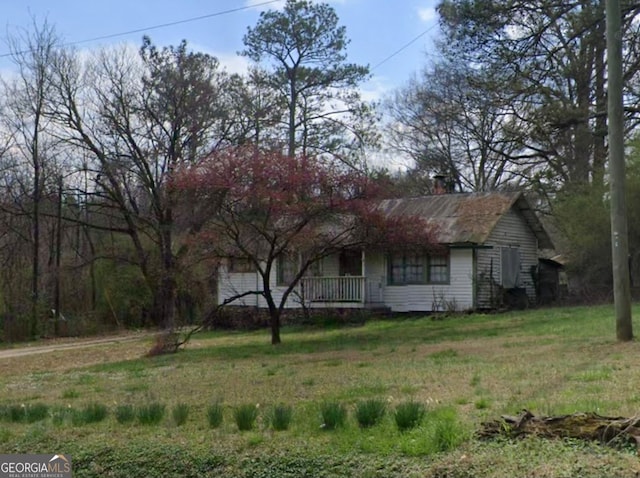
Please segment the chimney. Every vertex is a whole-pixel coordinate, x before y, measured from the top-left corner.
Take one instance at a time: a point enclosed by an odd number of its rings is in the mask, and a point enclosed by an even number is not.
[[[446,176],[442,175],[443,174],[438,174],[433,177],[433,195],[441,195],[449,193],[449,185],[447,179],[446,181]]]

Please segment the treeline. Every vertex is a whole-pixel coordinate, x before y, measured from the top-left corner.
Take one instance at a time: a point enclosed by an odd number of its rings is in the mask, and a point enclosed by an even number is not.
[[[292,156],[322,156],[338,167],[363,171],[385,182],[397,194],[430,194],[434,175],[444,175],[454,191],[526,189],[549,220],[555,216],[559,244],[582,279],[581,291],[607,295],[611,281],[607,208],[606,75],[603,2],[444,0],[438,5],[442,35],[438,58],[379,106],[363,101],[358,87],[369,77],[369,67],[348,63],[348,37],[333,8],[322,3],[288,0],[282,10],[262,12],[256,25],[246,30],[242,54],[253,62],[247,74],[229,74],[212,55],[189,50],[187,43],[159,48],[146,37],[137,53],[120,46],[85,54],[66,47],[52,24],[34,22],[32,28],[8,38],[16,73],[3,77],[0,116],[0,313],[5,340],[68,332],[76,333],[104,326],[171,326],[198,318],[211,304],[215,287],[214,268],[190,247],[189,237],[201,227],[171,185],[173,171],[226,148],[247,145]],[[639,6],[629,4],[624,7],[623,27],[628,137],[633,138],[640,112]],[[629,201],[640,195],[638,155],[629,149]],[[407,171],[395,172],[368,160],[371,156],[411,159]],[[640,231],[630,227],[632,274],[640,278]]]

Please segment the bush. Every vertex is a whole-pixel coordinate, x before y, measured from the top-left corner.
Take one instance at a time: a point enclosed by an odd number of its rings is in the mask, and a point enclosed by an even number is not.
[[[140,405],[137,410],[137,414],[138,420],[141,424],[146,425],[152,425],[157,424],[162,421],[165,411],[165,406],[157,402],[152,402],[145,405]]]
[[[405,431],[416,427],[420,425],[425,415],[426,411],[424,405],[418,402],[410,401],[401,403],[396,408],[394,414],[394,418],[397,426],[400,431]]]
[[[131,423],[136,417],[136,413],[135,409],[132,405],[128,404],[121,404],[116,407],[115,414],[117,422],[121,424]]]
[[[224,415],[223,410],[223,405],[219,400],[209,405],[207,409],[207,417],[210,428],[218,428],[222,424]]]
[[[274,430],[279,431],[283,431],[288,429],[290,425],[292,417],[292,407],[282,404],[274,406],[271,416],[271,425]]]
[[[377,399],[370,399],[358,403],[355,411],[356,419],[361,428],[368,428],[374,426],[382,420],[386,411],[386,403]]]
[[[335,402],[326,402],[321,405],[320,410],[323,422],[322,427],[326,430],[333,430],[342,427],[346,424],[347,414],[347,410],[341,403]]]
[[[234,412],[234,416],[235,420],[237,426],[240,431],[247,431],[252,430],[255,424],[258,414],[258,407],[253,404],[243,404],[235,408]]]
[[[179,403],[174,406],[172,410],[172,415],[174,423],[178,426],[183,425],[187,420],[189,412],[189,405],[184,403]]]

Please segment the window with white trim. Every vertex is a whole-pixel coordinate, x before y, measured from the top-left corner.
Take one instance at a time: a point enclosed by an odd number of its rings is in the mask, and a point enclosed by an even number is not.
[[[429,284],[445,284],[449,282],[449,255],[432,255],[400,253],[389,255],[388,266],[388,279],[390,285]]]

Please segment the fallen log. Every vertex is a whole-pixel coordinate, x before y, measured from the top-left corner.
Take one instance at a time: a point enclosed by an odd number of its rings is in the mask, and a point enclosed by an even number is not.
[[[595,413],[577,413],[569,415],[553,416],[536,416],[527,410],[523,410],[519,416],[503,416],[499,419],[482,423],[480,429],[476,434],[479,439],[492,439],[500,437],[517,438],[528,436],[534,436],[546,438],[566,438],[590,441],[596,441],[604,445],[616,447],[634,445],[636,449],[640,448],[640,417],[608,417],[599,415]]]

